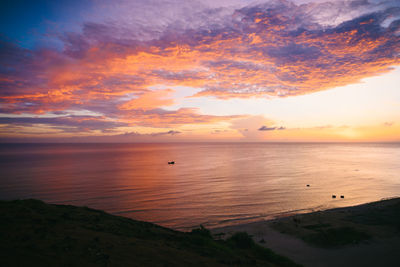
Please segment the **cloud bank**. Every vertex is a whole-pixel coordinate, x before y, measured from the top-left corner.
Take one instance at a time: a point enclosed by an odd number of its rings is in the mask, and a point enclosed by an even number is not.
[[[122,126],[174,127],[180,125],[228,121],[240,116],[203,115],[200,111],[187,107],[174,110],[166,108],[174,104],[174,91],[169,87],[180,86],[196,88],[197,92],[191,97],[215,97],[221,99],[259,97],[283,97],[301,95],[358,82],[363,78],[388,72],[392,66],[400,65],[400,5],[398,1],[350,1],[314,2],[302,4],[281,0],[247,5],[242,1],[225,1],[217,5],[210,1],[203,2],[173,1],[119,1],[114,5],[102,0],[87,16],[88,20],[82,23],[79,31],[56,31],[48,34],[63,44],[63,49],[39,48],[25,48],[5,38],[0,43],[0,114],[45,114],[84,109],[102,115],[102,121],[92,118],[85,120],[73,116],[43,121],[50,125],[73,125],[81,130],[88,129],[108,130]],[[1,119],[1,124],[20,124],[23,119]],[[155,90],[155,86],[163,89]]]

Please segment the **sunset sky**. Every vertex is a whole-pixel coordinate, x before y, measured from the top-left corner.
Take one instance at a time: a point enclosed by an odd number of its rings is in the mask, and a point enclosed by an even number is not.
[[[0,68],[0,142],[168,142],[191,141],[400,141],[400,0],[313,1],[297,0],[290,1],[210,0],[195,1],[183,0],[88,0],[32,1],[1,1]]]

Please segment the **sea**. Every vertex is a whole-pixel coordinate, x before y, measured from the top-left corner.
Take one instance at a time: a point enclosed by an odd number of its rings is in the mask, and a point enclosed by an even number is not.
[[[400,196],[400,143],[161,143],[147,144],[0,144],[0,200],[6,200],[36,198],[49,203],[83,206],[103,210],[112,214],[155,223],[178,230],[188,231],[201,225],[212,228],[270,219],[294,214],[355,205]],[[168,164],[172,160],[176,164]]]

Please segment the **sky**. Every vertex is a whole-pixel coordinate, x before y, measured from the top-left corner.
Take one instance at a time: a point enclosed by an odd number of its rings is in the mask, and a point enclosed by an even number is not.
[[[35,0],[6,0],[0,2],[0,142],[195,142],[199,141],[258,142],[396,142],[400,141],[400,0],[357,0],[351,1],[297,0],[220,0],[189,1],[185,0],[81,0]]]

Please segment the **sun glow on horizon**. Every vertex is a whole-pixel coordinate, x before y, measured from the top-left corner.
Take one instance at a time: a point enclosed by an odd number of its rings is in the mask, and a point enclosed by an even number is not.
[[[96,2],[87,1],[62,9],[63,1],[58,3],[40,2],[44,9],[36,15],[28,16],[24,27],[1,26],[3,36],[0,41],[1,66],[0,73],[0,142],[7,142],[97,142],[261,141],[400,141],[400,26],[399,3],[395,1],[358,2],[292,1],[277,1],[269,0],[253,3],[229,0],[220,3],[177,0],[169,4],[159,0],[159,5],[150,5],[145,1],[126,2],[101,0]],[[24,12],[19,1],[3,12]],[[74,9],[83,9],[75,18],[69,16]],[[8,26],[16,19],[6,15]],[[38,6],[31,3],[29,7],[36,10]]]

